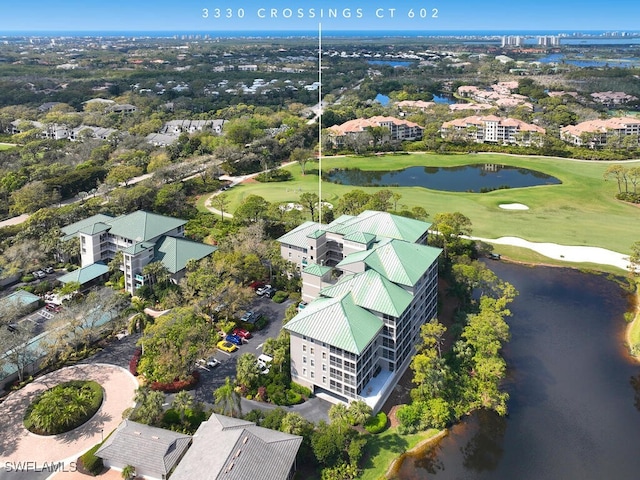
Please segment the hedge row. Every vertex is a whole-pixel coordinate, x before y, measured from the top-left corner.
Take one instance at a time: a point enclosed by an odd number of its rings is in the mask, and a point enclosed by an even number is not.
[[[138,369],[138,365],[142,354],[142,349],[138,347],[135,351],[129,363],[129,370],[132,375],[137,376],[139,375]]]
[[[152,382],[150,386],[151,390],[161,391],[167,393],[175,393],[182,390],[186,390],[194,388],[200,380],[200,373],[194,370],[186,380],[175,379],[173,382],[164,383],[160,382]]]

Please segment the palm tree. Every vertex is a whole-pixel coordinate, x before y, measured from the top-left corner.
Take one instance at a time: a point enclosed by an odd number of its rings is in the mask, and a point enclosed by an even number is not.
[[[192,395],[186,391],[182,390],[176,394],[172,403],[172,408],[178,412],[182,424],[186,423],[185,422],[185,417],[188,410],[191,409],[194,403],[194,399]]]
[[[348,412],[354,425],[364,425],[368,421],[372,414],[372,408],[368,405],[363,400],[359,400],[351,403],[348,409]]]
[[[346,405],[339,403],[334,405],[329,409],[328,414],[329,418],[332,424],[338,425],[339,432],[341,432],[343,426],[345,426],[349,423],[350,417],[349,411]]]
[[[123,468],[122,473],[122,478],[126,480],[130,480],[134,478],[136,474],[135,469],[136,468],[130,465],[128,465]]]
[[[239,393],[235,390],[234,386],[229,377],[226,377],[225,384],[214,391],[215,405],[221,414],[235,417],[239,417],[241,414],[241,398]]]
[[[170,274],[166,266],[159,261],[155,261],[148,264],[143,268],[143,275],[151,277],[153,283],[164,284],[168,282],[170,278]]]

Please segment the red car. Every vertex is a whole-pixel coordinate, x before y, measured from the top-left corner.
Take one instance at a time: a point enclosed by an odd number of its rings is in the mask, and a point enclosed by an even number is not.
[[[243,339],[248,339],[252,337],[252,334],[248,331],[244,329],[240,328],[237,328],[233,330],[233,334],[238,336],[242,338]]]
[[[63,308],[59,305],[57,305],[52,303],[48,303],[45,305],[45,309],[50,312],[57,313],[59,313],[62,309]]]
[[[267,282],[263,281],[253,281],[249,286],[249,288],[251,288],[255,291],[265,286]]]

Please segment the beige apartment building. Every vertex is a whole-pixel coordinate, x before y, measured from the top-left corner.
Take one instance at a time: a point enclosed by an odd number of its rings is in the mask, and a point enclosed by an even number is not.
[[[381,212],[366,211],[357,216],[342,216],[327,225],[306,222],[280,238],[282,256],[300,266],[302,278],[302,300],[299,313],[283,327],[290,332],[291,374],[294,381],[333,401],[349,402],[358,399],[364,400],[375,410],[380,408],[409,364],[419,335],[420,326],[437,315],[437,263],[441,250],[426,245],[429,223]]]

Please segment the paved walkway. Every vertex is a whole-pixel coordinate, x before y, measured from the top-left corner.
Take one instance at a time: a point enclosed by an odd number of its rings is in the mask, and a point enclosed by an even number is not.
[[[121,423],[123,411],[134,405],[133,398],[139,382],[126,370],[113,365],[103,364],[84,364],[61,369],[39,378],[22,389],[11,394],[0,406],[0,465],[4,467],[9,462],[34,462],[38,465],[59,461],[74,462],[80,454],[98,443]],[[90,421],[74,430],[61,435],[49,436],[41,436],[30,433],[24,427],[22,421],[26,408],[37,392],[50,388],[60,383],[75,379],[89,379],[98,382],[103,388],[105,393],[102,407]],[[64,478],[63,474],[55,478]]]

